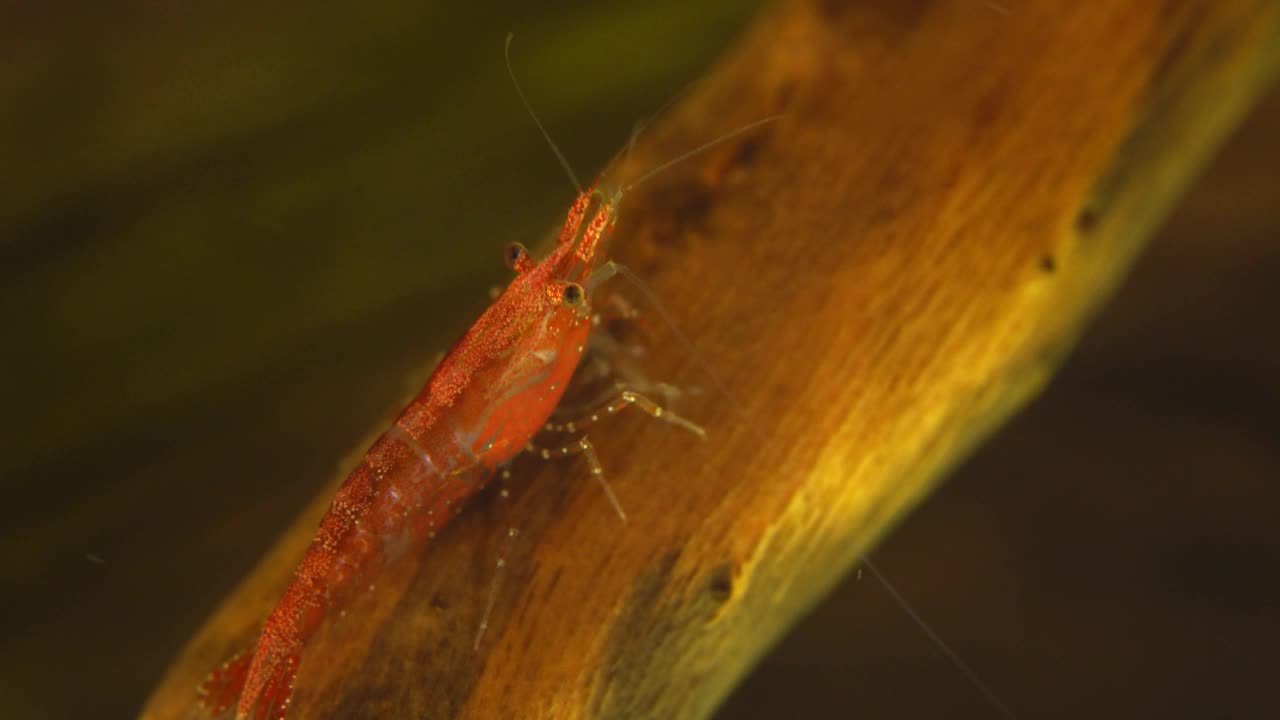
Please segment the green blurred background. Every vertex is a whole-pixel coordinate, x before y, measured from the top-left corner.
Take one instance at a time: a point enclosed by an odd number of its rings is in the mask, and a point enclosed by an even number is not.
[[[541,237],[571,199],[571,187],[522,110],[502,68],[502,38],[514,30],[516,72],[580,175],[591,175],[625,140],[631,128],[701,73],[751,18],[756,2],[520,2],[463,4],[282,2],[262,10],[245,3],[119,3],[75,10],[48,5],[0,10],[0,152],[7,180],[0,196],[0,391],[5,415],[0,487],[0,717],[129,717],[182,643],[377,420],[393,407],[505,275],[499,254],[506,241]],[[1270,100],[1192,193],[1050,392],[979,454],[877,552],[878,564],[996,690],[1025,717],[1260,717],[1280,710],[1270,681],[1280,670],[1272,650],[1280,641],[1280,346],[1276,340],[1280,99]],[[869,577],[842,586],[744,685],[721,713],[722,718],[993,716],[992,712]]]

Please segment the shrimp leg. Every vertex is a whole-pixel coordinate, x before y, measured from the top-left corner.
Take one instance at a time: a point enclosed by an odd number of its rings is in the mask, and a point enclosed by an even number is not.
[[[660,419],[689,431],[705,439],[705,430],[689,420],[666,409],[644,396],[629,390],[622,390],[614,400],[586,416],[562,424],[548,423],[543,428],[548,431],[573,433],[592,427],[604,417],[611,416],[628,407],[635,406],[654,418]],[[627,522],[627,516],[606,478],[603,467],[593,445],[585,434],[575,441],[555,449],[537,446],[532,441],[525,447],[527,451],[545,460],[581,455],[586,459],[592,475],[596,477],[623,524]]]
[[[630,406],[634,406],[652,417],[680,427],[705,440],[706,434],[702,427],[654,402],[645,396],[630,390],[622,390],[614,399],[588,415],[583,416],[576,420],[563,423],[547,423],[543,428],[548,431],[572,433],[592,427],[604,417],[610,416]],[[536,452],[545,459],[555,456],[561,457],[586,451],[581,450],[569,451],[567,446],[557,452],[544,449],[536,450],[531,446],[531,450]]]
[[[489,625],[489,621],[497,599],[498,592],[507,563],[507,557],[513,543],[519,534],[519,530],[511,522],[507,504],[510,499],[510,494],[504,483],[510,479],[511,473],[509,468],[505,467],[501,470],[498,498],[504,510],[506,530],[504,544],[496,560],[494,568],[494,574],[490,584],[488,595],[473,644],[473,650],[478,650]]]
[[[554,432],[575,432],[592,426],[599,422],[600,418],[610,416],[627,407],[634,405],[653,417],[667,421],[705,438],[705,432],[701,427],[655,403],[642,395],[624,389],[614,400],[578,420],[562,424],[546,423],[544,430]],[[575,441],[555,449],[539,447],[530,442],[525,448],[528,452],[545,460],[581,455],[586,459],[592,475],[597,478],[609,501],[623,523],[627,523],[627,517],[616,495],[605,477],[603,466],[594,447],[585,435]],[[518,529],[508,523],[504,548],[495,563],[494,577],[491,583],[486,603],[473,645],[477,650],[488,629],[490,617],[497,598],[497,594],[506,565],[506,558],[511,544],[519,534]],[[499,495],[500,500],[504,502],[509,498],[508,490],[501,488]],[[501,473],[502,480],[510,479],[510,471],[504,468]]]
[[[604,475],[604,471],[594,447],[585,435],[580,437],[575,441],[555,449],[535,446],[531,441],[526,447],[527,451],[545,460],[581,455],[587,460],[592,475],[596,477],[607,497],[623,524],[627,523],[627,516],[620,503]]]

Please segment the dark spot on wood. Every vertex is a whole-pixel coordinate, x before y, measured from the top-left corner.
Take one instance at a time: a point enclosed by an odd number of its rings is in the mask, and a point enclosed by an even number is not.
[[[451,607],[452,603],[442,592],[437,592],[432,595],[430,602],[431,607],[437,610],[446,611]]]
[[[1077,232],[1082,235],[1090,235],[1095,231],[1101,219],[1101,213],[1094,205],[1087,205],[1080,210],[1075,219],[1075,227]]]
[[[335,717],[367,717],[373,715],[380,715],[379,710],[389,709],[391,702],[394,698],[387,680],[379,678],[374,682],[370,682],[359,687],[346,692],[336,700],[335,706],[329,706]],[[379,709],[371,712],[375,708]]]
[[[651,638],[654,623],[659,622],[663,612],[663,595],[671,580],[672,573],[679,556],[678,551],[668,551],[652,564],[651,569],[638,578],[619,618],[613,628],[611,644],[617,657],[625,656],[624,648],[633,647],[640,638]]]
[[[1047,253],[1041,257],[1039,264],[1041,271],[1047,274],[1051,274],[1055,272],[1057,268],[1057,262],[1055,256],[1051,253]]]
[[[630,598],[630,607],[647,613],[659,607],[662,594],[669,582],[676,563],[679,557],[679,551],[667,551],[655,565],[652,571],[644,575],[636,584]]]
[[[674,578],[673,574],[681,553],[673,548],[647,563],[648,570],[638,577],[609,635],[608,652],[600,666],[605,669],[603,687],[622,690],[598,695],[593,700],[586,715],[592,717],[658,717],[653,708],[661,696],[653,693],[636,691],[638,686],[626,680],[638,672],[643,673],[643,659],[637,666],[636,658],[658,658],[664,651],[663,644],[683,607],[678,599],[667,595],[668,589],[674,586],[687,587],[688,578]]]
[[[690,191],[684,195],[675,209],[678,221],[682,226],[702,225],[714,202],[713,194],[706,188],[700,185],[695,185]]]
[[[1217,17],[1208,11],[1209,7],[1166,0],[1158,26],[1164,28],[1159,47],[1151,49],[1163,53],[1147,75],[1139,122],[1128,134],[1088,196],[1088,204],[1075,219],[1075,229],[1083,237],[1096,232],[1099,224],[1110,215],[1117,203],[1125,203],[1124,211],[1151,195],[1145,180],[1159,165],[1170,149],[1185,141],[1181,118],[1194,116],[1202,99],[1205,79],[1225,71],[1234,48],[1231,39],[1240,37],[1230,26],[1213,20]]]
[[[992,125],[1003,105],[1001,97],[996,93],[988,93],[979,100],[975,106],[974,119],[974,125],[975,129],[980,130],[984,129]]]
[[[705,227],[706,218],[715,204],[715,196],[711,189],[692,179],[686,182],[672,183],[655,194],[652,202],[654,211],[651,216],[661,218],[662,222],[654,223],[652,240],[655,244],[670,249],[682,247],[688,240],[690,231]]]
[[[757,157],[763,140],[758,136],[749,137],[739,144],[732,158],[732,164],[739,167],[748,167],[753,164]]]
[[[729,561],[720,565],[712,572],[707,585],[708,594],[719,604],[723,604],[732,598],[734,588],[733,567]]]
[[[972,120],[970,128],[971,142],[976,142],[981,139],[991,137],[993,130],[1006,112],[1009,102],[1010,92],[1009,83],[1002,78],[995,86],[978,98],[973,107]]]

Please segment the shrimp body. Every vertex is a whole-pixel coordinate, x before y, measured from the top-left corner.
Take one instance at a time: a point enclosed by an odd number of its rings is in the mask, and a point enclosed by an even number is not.
[[[395,556],[420,550],[468,498],[483,488],[496,470],[516,456],[545,425],[579,363],[592,325],[585,284],[590,288],[599,242],[613,228],[617,197],[607,199],[593,189],[581,193],[571,207],[555,248],[544,259],[535,262],[518,244],[508,247],[507,260],[518,275],[448,352],[419,393],[368,450],[343,482],[280,600],[268,616],[254,651],[240,654],[211,673],[199,689],[203,707],[217,715],[236,705],[236,718],[284,718],[304,646],[327,615],[346,606],[357,588],[365,586]]]

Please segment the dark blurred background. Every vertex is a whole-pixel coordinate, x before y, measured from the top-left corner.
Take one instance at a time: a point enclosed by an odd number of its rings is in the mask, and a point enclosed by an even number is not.
[[[0,395],[4,421],[0,480],[0,717],[129,717],[167,662],[377,419],[391,410],[505,275],[499,256],[505,241],[541,236],[571,199],[571,188],[519,105],[502,68],[502,37],[514,30],[516,72],[581,175],[594,173],[632,128],[709,65],[750,18],[755,2],[524,3],[507,0],[437,9],[404,3],[191,4],[121,3],[72,11],[51,5],[0,9],[0,153],[7,178],[0,196]],[[1280,94],[1260,107],[1182,204],[1049,391],[971,460],[876,552],[877,565],[1021,717],[1277,717],[1280,628],[1280,348],[1272,314],[1279,309]],[[721,718],[995,716],[993,711],[869,576],[851,577],[730,698]]]

